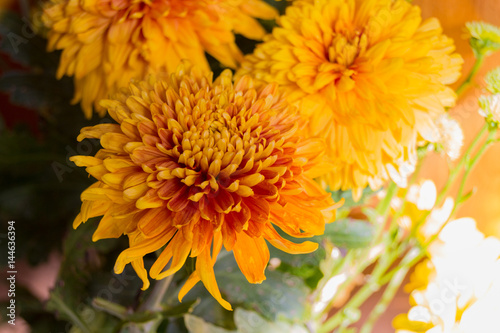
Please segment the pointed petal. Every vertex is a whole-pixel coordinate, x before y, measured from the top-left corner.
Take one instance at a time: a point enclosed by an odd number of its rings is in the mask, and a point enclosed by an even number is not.
[[[244,232],[238,234],[237,240],[233,248],[233,252],[238,265],[240,269],[250,283],[260,283],[266,279],[264,272],[270,258],[270,253],[264,238],[253,238],[249,236]]]
[[[285,252],[292,254],[300,254],[309,253],[314,251],[318,248],[318,244],[313,242],[307,241],[300,244],[297,244],[290,241],[281,237],[271,224],[267,224],[269,225],[264,229],[264,235],[265,239],[271,243],[275,247]]]
[[[213,268],[213,264],[210,255],[210,248],[208,247],[197,257],[196,266],[196,270],[198,273],[202,282],[210,293],[224,308],[228,310],[232,310],[231,304],[222,298],[220,291],[218,287]]]

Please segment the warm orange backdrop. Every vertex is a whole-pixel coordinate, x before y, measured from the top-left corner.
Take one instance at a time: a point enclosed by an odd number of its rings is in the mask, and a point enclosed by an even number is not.
[[[468,73],[474,62],[474,58],[464,34],[464,24],[469,21],[480,20],[500,26],[500,0],[413,0],[415,4],[421,6],[424,17],[436,17],[441,21],[445,34],[453,38],[456,42],[457,50],[465,59],[464,73]],[[479,228],[488,235],[495,235],[500,237],[500,142],[488,150],[469,178],[467,190],[475,186],[477,190],[476,194],[458,210],[458,216],[470,216],[477,220]],[[459,120],[464,130],[466,146],[483,124],[483,119],[478,114],[477,97],[481,94],[484,74],[496,67],[500,66],[500,52],[488,58],[479,74],[476,78],[475,83],[460,99],[457,106],[451,111],[454,118]],[[438,185],[443,184],[447,176],[446,162],[437,156],[433,156],[427,160],[422,173],[423,177],[432,177]]]
[[[464,37],[464,26],[466,22],[473,20],[482,20],[500,26],[500,0],[413,0],[414,4],[421,6],[424,18],[437,17],[441,22],[445,33],[456,41],[457,50],[465,59],[464,73],[468,73],[474,62],[474,58],[467,41]],[[477,192],[458,212],[459,216],[470,216],[476,219],[481,230],[490,235],[500,236],[500,142],[487,152],[472,174],[468,184],[469,190],[474,184],[477,188]],[[478,108],[477,97],[482,92],[478,84],[482,82],[482,78],[487,71],[496,67],[500,66],[500,52],[489,57],[476,80],[477,84],[466,92],[452,112],[452,116],[459,120],[464,130],[467,145],[479,128],[483,125],[484,121],[477,113]],[[376,324],[373,333],[387,333],[394,332],[391,323],[396,314],[408,312],[409,308],[409,295],[400,290],[391,305]],[[437,156],[430,156],[426,161],[422,171],[422,177],[434,179],[438,185],[443,184],[447,177],[447,168],[445,160]],[[380,292],[377,296],[371,298],[363,308],[367,312],[373,307],[380,296]]]

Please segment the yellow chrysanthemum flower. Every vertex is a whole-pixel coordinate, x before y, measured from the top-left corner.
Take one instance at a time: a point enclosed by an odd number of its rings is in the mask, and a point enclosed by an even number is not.
[[[443,35],[439,22],[435,18],[422,21],[420,9],[404,0],[341,0],[337,1],[319,0],[297,0],[288,8],[285,15],[279,18],[278,25],[255,50],[253,54],[246,57],[238,74],[249,74],[266,82],[277,82],[287,91],[291,101],[299,103],[302,114],[310,118],[308,132],[326,139],[329,160],[335,165],[325,180],[331,189],[353,190],[354,197],[359,197],[366,186],[376,189],[387,179],[390,173],[401,172],[400,167],[409,161],[414,162],[417,134],[428,140],[433,140],[431,133],[435,133],[433,119],[455,103],[456,95],[447,85],[455,82],[460,74],[462,59],[458,54],[453,54],[454,48],[453,41]]]
[[[133,84],[113,100],[106,100],[101,103],[119,124],[102,124],[82,129],[79,139],[99,138],[103,147],[95,156],[76,156],[71,159],[79,166],[84,166],[98,181],[82,193],[82,209],[74,223],[75,227],[92,217],[104,215],[92,239],[114,238],[126,233],[131,247],[120,253],[114,270],[119,274],[130,262],[148,288],[149,283],[143,260],[144,255],[165,247],[148,273],[155,279],[165,278],[180,269],[189,255],[196,258],[196,270],[179,293],[180,300],[200,279],[214,297],[228,310],[232,306],[221,297],[214,275],[213,266],[222,245],[233,252],[238,265],[250,283],[259,283],[265,280],[264,272],[269,260],[267,241],[278,249],[291,253],[306,253],[316,250],[317,244],[307,241],[298,245],[282,238],[275,227],[295,237],[308,237],[324,233],[325,221],[332,221],[336,207],[328,194],[304,173],[313,167],[323,150],[323,142],[319,139],[303,139],[298,136],[300,120],[295,107],[289,106],[274,84],[255,89],[251,77],[243,77],[233,85],[231,72],[226,69],[216,81],[199,71],[182,65],[169,79]]]
[[[63,50],[57,75],[60,79],[63,75],[74,76],[75,94],[73,102],[81,102],[85,115],[90,119],[94,105],[102,116],[106,111],[98,106],[98,102],[121,87],[126,86],[132,78],[142,80],[150,73],[173,72],[182,59],[187,59],[206,70],[210,69],[205,56],[205,51],[216,58],[225,66],[235,67],[242,58],[242,54],[235,43],[233,31],[252,39],[260,39],[266,32],[253,17],[269,19],[274,18],[277,14],[276,10],[261,0],[100,0],[50,0],[44,9],[43,20],[49,29],[48,38],[48,51]]]

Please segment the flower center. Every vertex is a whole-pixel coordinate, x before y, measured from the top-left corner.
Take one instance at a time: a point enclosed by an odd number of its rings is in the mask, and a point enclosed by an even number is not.
[[[238,165],[247,149],[255,143],[255,137],[251,136],[249,131],[245,136],[243,141],[236,120],[225,112],[210,111],[193,120],[189,130],[182,133],[182,140],[179,142],[174,139],[179,153],[178,162],[183,164],[192,169],[197,170],[207,170],[209,165],[214,161],[220,160],[222,165],[226,164],[237,156]]]
[[[366,51],[368,44],[368,39],[365,33],[355,32],[353,37],[347,38],[345,33],[339,33],[334,37],[330,47],[328,49],[328,65],[323,66],[321,70],[325,70],[337,73],[335,81],[337,88],[340,91],[346,92],[354,88],[355,84],[353,77],[353,75],[357,74],[355,60]]]
[[[333,38],[332,45],[328,49],[328,60],[332,63],[341,65],[346,72],[353,65],[356,59],[361,54],[365,52],[368,44],[368,40],[366,34],[358,34],[353,38],[348,40],[345,35],[339,34]]]

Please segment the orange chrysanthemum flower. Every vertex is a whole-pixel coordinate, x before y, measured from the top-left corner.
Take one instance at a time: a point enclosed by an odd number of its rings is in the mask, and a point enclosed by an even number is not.
[[[142,80],[150,73],[173,72],[182,59],[188,59],[194,64],[207,70],[209,69],[205,54],[205,50],[226,66],[235,67],[243,57],[235,43],[233,31],[252,39],[260,39],[266,32],[253,17],[269,19],[274,18],[277,14],[276,10],[261,0],[100,0],[50,0],[44,9],[43,20],[49,29],[48,37],[49,41],[48,50],[63,50],[57,74],[59,78],[65,75],[74,76],[75,88],[74,104],[81,101],[85,115],[90,119],[94,105],[102,116],[106,111],[98,106],[99,101],[127,84],[132,78]]]
[[[279,18],[279,25],[251,55],[247,56],[238,75],[249,74],[265,82],[277,82],[288,92],[290,100],[299,104],[302,114],[309,117],[308,133],[326,138],[328,159],[334,165],[330,174],[324,178],[331,189],[353,190],[354,197],[360,197],[362,189],[368,185],[375,190],[392,174],[402,173],[400,167],[415,157],[416,139],[418,134],[431,141],[435,140],[433,120],[455,103],[456,95],[447,85],[456,81],[460,74],[462,59],[458,54],[453,54],[453,41],[443,35],[439,22],[435,19],[422,20],[419,8],[403,0],[341,0],[337,1],[317,0],[297,0],[288,8],[285,15]]]
[[[290,253],[306,253],[316,250],[317,244],[307,241],[298,245],[280,237],[275,227],[295,237],[307,237],[323,234],[326,220],[333,221],[334,203],[319,185],[306,176],[323,150],[323,142],[319,139],[303,139],[298,136],[300,119],[295,108],[290,106],[278,92],[275,83],[256,89],[250,77],[244,77],[233,85],[231,72],[227,69],[214,83],[210,77],[182,65],[175,74],[164,80],[132,84],[113,100],[104,100],[102,104],[119,124],[102,124],[82,129],[79,139],[99,138],[103,147],[94,157],[76,156],[71,160],[99,180],[82,193],[82,209],[74,223],[75,227],[92,217],[104,215],[92,239],[113,238],[125,234],[129,237],[130,247],[121,253],[116,262],[115,271],[120,274],[130,262],[148,288],[149,282],[142,258],[166,245],[148,273],[155,279],[162,279],[180,269],[189,255],[196,258],[196,270],[179,293],[180,300],[200,279],[214,297],[227,309],[232,308],[221,296],[215,280],[213,266],[222,245],[233,253],[240,268],[250,283],[262,283],[269,256],[266,240],[277,248]]]

